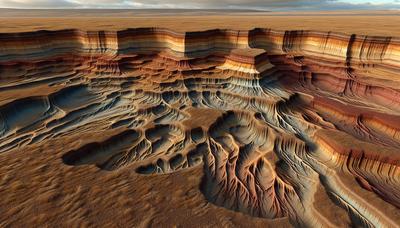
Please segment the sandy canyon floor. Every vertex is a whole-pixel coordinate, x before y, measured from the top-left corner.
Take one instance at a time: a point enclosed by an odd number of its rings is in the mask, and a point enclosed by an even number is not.
[[[271,13],[267,12],[175,11],[160,12],[102,11],[24,11],[0,9],[0,208],[0,227],[46,226],[77,227],[321,227],[400,227],[400,37],[400,16],[395,11],[357,12]]]

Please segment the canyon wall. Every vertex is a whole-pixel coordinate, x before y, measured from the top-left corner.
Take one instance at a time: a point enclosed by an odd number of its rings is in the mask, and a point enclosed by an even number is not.
[[[21,151],[31,145],[51,144],[53,139],[90,132],[118,131],[103,141],[92,139],[82,139],[78,147],[69,148],[61,158],[66,165],[95,165],[103,170],[132,169],[141,174],[166,174],[197,166],[203,166],[204,178],[200,188],[207,200],[217,205],[254,216],[272,219],[288,217],[293,225],[320,227],[359,226],[397,227],[400,219],[400,38],[374,37],[312,31],[276,31],[268,29],[254,29],[249,31],[219,30],[181,33],[159,28],[140,28],[120,31],[83,31],[77,30],[43,31],[0,35],[0,154]]]

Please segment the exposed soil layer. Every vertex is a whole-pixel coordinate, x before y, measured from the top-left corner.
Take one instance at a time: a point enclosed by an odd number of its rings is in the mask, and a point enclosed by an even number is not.
[[[96,31],[68,30],[0,34],[0,172],[5,174],[0,180],[0,193],[4,199],[0,209],[1,218],[0,225],[42,224],[103,225],[115,216],[114,225],[135,225],[146,226],[202,224],[212,226],[238,226],[247,224],[279,226],[340,227],[354,226],[395,227],[400,224],[400,38],[350,35],[312,31],[280,31],[268,29],[238,30],[213,30],[183,33],[161,28],[141,28],[118,31]],[[37,214],[23,223],[17,218]]]

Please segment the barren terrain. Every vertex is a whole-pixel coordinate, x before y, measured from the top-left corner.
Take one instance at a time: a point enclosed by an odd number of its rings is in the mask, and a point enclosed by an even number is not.
[[[112,30],[116,31],[129,28],[146,27],[155,27],[166,28],[181,32],[190,31],[198,31],[212,29],[242,29],[247,30],[255,28],[268,28],[280,30],[305,30],[332,31],[350,34],[384,36],[400,36],[400,11],[348,11],[304,12],[258,12],[248,11],[230,12],[206,10],[202,11],[172,10],[107,10],[91,10],[82,12],[78,10],[20,10],[0,9],[0,32],[18,32],[42,30],[78,29],[87,30]]]
[[[102,12],[109,16],[101,18],[73,16],[77,12],[66,12],[61,17],[30,15],[25,19],[12,10],[0,22],[0,227],[36,226],[137,227],[289,227],[398,227],[400,223],[400,64],[400,20],[395,12],[347,12],[336,15],[325,11],[310,15],[261,12],[237,12],[219,16],[217,11],[195,16],[188,16],[186,11],[156,17],[152,14],[133,16],[128,12]]]

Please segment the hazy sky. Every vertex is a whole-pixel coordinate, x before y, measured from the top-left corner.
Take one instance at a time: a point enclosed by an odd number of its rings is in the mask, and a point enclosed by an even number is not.
[[[400,0],[0,0],[0,8],[218,8],[227,9],[231,8],[236,9],[251,9],[274,10],[317,10],[321,9],[325,10],[348,9],[400,9]]]

